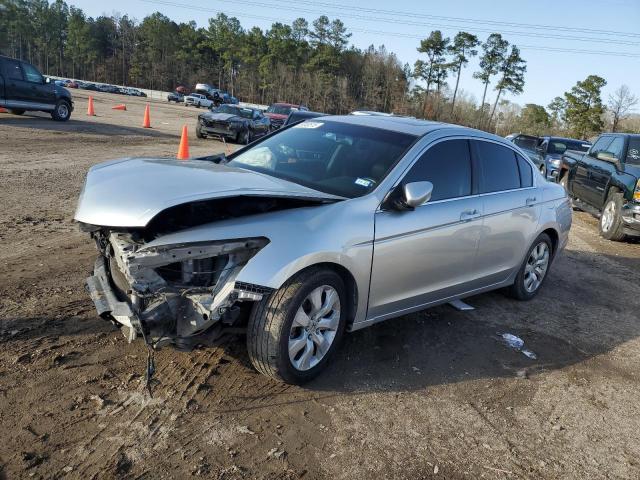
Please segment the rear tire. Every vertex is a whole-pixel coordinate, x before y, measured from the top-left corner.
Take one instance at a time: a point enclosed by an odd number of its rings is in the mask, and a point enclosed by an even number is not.
[[[292,384],[301,384],[311,380],[320,374],[337,349],[344,332],[348,308],[346,290],[343,280],[336,272],[325,268],[310,268],[296,275],[268,297],[257,303],[254,307],[248,323],[247,336],[247,345],[249,357],[256,370],[279,381]],[[322,292],[315,302],[311,300],[318,291]],[[320,304],[324,308],[313,310],[314,304]],[[321,339],[322,348],[318,347],[317,339]],[[328,323],[332,323],[331,328],[327,328]],[[307,327],[300,325],[307,322]]]
[[[71,109],[69,104],[66,100],[61,100],[57,102],[53,112],[51,114],[53,120],[58,121],[67,121],[70,117],[71,113]]]
[[[527,301],[532,299],[537,295],[548,276],[548,272],[554,255],[553,249],[553,245],[550,238],[547,234],[541,233],[532,244],[516,277],[514,284],[508,288],[507,293],[512,298],[523,301]]]
[[[14,115],[21,115],[25,113],[25,110],[23,109],[10,109],[9,112]]]
[[[606,239],[614,241],[622,241],[625,237],[624,228],[624,224],[622,220],[621,212],[623,203],[623,194],[614,190],[609,195],[603,209],[599,223],[599,231],[601,236]]]

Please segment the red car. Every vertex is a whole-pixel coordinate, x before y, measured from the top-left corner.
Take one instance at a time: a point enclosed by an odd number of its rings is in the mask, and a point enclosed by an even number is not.
[[[302,105],[298,105],[287,103],[274,103],[265,111],[264,115],[270,120],[272,129],[277,129],[281,127],[284,123],[288,116],[292,110],[299,110],[306,111],[309,109]]]

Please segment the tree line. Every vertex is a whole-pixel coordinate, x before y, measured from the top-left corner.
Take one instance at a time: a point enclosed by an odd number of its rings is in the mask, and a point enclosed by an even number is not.
[[[275,22],[266,30],[257,27],[243,28],[239,20],[221,13],[209,19],[207,27],[198,27],[195,22],[178,23],[157,11],[139,22],[125,15],[91,17],[62,0],[0,0],[0,53],[30,61],[47,74],[159,90],[172,90],[178,85],[192,86],[199,82],[212,83],[245,101],[266,104],[276,101],[287,101],[306,104],[312,109],[329,113],[344,113],[357,109],[375,110],[458,123],[500,133],[546,131],[566,132],[583,137],[603,130],[605,114],[614,116],[612,128],[619,128],[633,106],[635,97],[627,89],[616,107],[612,99],[607,110],[600,97],[600,90],[606,82],[600,77],[590,76],[548,106],[526,105],[522,108],[502,98],[505,94],[518,95],[524,91],[526,64],[517,46],[509,43],[500,33],[493,33],[483,40],[463,30],[450,39],[435,29],[418,44],[420,58],[413,66],[402,64],[395,54],[382,47],[361,49],[349,45],[350,34],[341,20],[321,16],[311,22],[299,17],[290,24]],[[475,56],[479,64],[472,77],[481,83],[483,94],[479,103],[464,91],[460,81],[462,72]]]

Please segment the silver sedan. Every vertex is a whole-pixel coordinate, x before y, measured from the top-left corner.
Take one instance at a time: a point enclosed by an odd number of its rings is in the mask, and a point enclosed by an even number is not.
[[[519,148],[504,139],[472,129],[406,118],[364,115],[319,117],[285,128],[228,156],[217,156],[185,161],[146,158],[117,160],[94,166],[88,173],[75,216],[82,229],[92,234],[99,251],[92,276],[87,279],[88,289],[100,315],[122,328],[129,340],[140,337],[155,349],[167,344],[184,349],[214,344],[226,334],[246,333],[249,357],[257,370],[284,382],[301,383],[314,377],[328,364],[344,333],[425,308],[501,288],[517,299],[530,300],[541,290],[555,256],[565,247],[571,223],[571,208],[563,187],[545,181]]]

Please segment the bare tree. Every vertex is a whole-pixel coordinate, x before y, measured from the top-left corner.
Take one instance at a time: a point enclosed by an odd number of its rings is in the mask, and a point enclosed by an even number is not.
[[[615,91],[613,95],[609,95],[608,106],[613,116],[612,123],[612,132],[616,132],[619,122],[625,118],[632,109],[638,102],[638,98],[632,94],[628,86],[626,85],[622,85]]]

